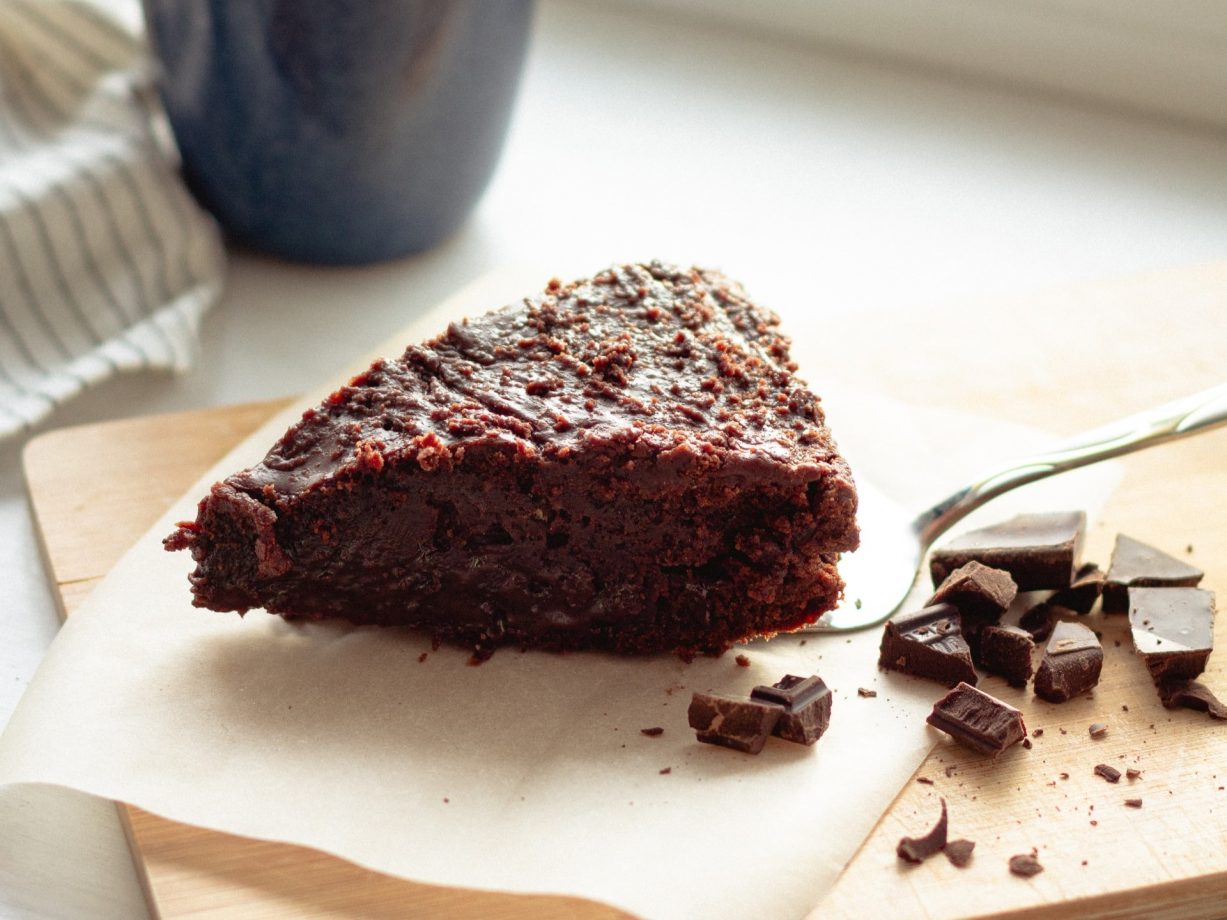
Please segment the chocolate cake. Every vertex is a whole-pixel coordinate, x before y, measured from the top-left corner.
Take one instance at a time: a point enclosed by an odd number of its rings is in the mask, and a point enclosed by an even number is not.
[[[213,485],[193,520],[166,539],[168,550],[189,549],[197,564],[190,578],[196,606],[241,612],[258,607],[288,616],[416,627],[440,639],[473,645],[480,653],[504,644],[562,649],[603,649],[632,654],[665,651],[719,653],[737,640],[801,628],[837,604],[842,592],[837,559],[858,545],[854,482],[827,429],[819,400],[796,376],[776,315],[751,303],[741,287],[713,270],[681,270],[656,263],[617,267],[569,284],[551,281],[545,292],[499,311],[451,325],[441,336],[373,366],[304,414],[257,465]]]

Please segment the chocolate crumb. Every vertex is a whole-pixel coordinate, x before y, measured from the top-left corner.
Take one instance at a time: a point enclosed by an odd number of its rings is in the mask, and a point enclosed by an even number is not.
[[[1105,723],[1099,723],[1097,722],[1090,725],[1088,729],[1089,734],[1092,738],[1099,739],[1106,735],[1108,727]]]
[[[1067,772],[1063,771],[1059,773],[1060,779],[1064,780],[1068,780],[1071,775]]]
[[[664,732],[664,728],[659,726],[640,729],[640,733],[649,737],[660,737]]]
[[[666,767],[659,770],[659,775],[669,775],[672,771],[672,767]]]
[[[735,656],[735,662],[738,667],[749,667],[751,663],[749,657],[743,654],[739,654]]]
[[[1038,861],[1036,853],[1019,854],[1009,857],[1009,869],[1011,873],[1023,877],[1032,877],[1044,871],[1042,866]]]
[[[952,764],[945,767],[944,773],[946,777],[949,778],[955,773],[957,769],[957,765]]]
[[[896,851],[898,857],[910,863],[920,863],[945,848],[947,841],[947,828],[948,822],[946,802],[942,797],[941,802],[941,813],[936,825],[926,834],[921,838],[903,837],[898,843]]]
[[[1033,746],[1032,741],[1028,738],[1024,738],[1021,743],[1023,748],[1030,750]]]
[[[1136,808],[1141,808],[1143,803],[1142,798],[1129,798],[1124,801],[1124,804],[1129,807]]]
[[[1120,771],[1109,765],[1103,764],[1099,764],[1094,767],[1094,773],[1111,783],[1118,783],[1121,776]]]
[[[925,776],[917,777],[916,782],[929,785],[933,785],[934,781],[930,778]]]
[[[1126,775],[1128,779],[1132,780],[1140,778],[1143,775],[1141,770],[1133,767],[1126,769]]]
[[[877,698],[877,691],[871,689],[860,687],[857,691],[859,697],[864,698]]]
[[[1044,728],[1035,728],[1032,733],[1032,737],[1035,738],[1041,737],[1044,733]]]
[[[948,842],[945,848],[946,856],[955,867],[964,868],[970,863],[975,845],[974,841],[961,839]]]
[[[428,656],[428,652],[422,652],[417,659],[418,663],[423,663],[427,660]]]

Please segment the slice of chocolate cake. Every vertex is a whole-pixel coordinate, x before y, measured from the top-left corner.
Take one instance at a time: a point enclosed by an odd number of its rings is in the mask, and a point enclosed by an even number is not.
[[[197,520],[182,524],[165,545],[190,550],[197,564],[191,579],[195,605],[220,610],[264,609],[289,616],[408,626],[485,651],[501,644],[638,653],[665,651],[718,653],[737,640],[800,628],[837,604],[842,588],[836,561],[858,545],[855,487],[824,423],[820,401],[796,377],[776,315],[749,302],[742,288],[716,272],[652,264],[617,267],[567,285],[552,281],[542,295],[452,327],[439,337],[376,364],[303,415],[258,465],[218,482],[200,504]]]

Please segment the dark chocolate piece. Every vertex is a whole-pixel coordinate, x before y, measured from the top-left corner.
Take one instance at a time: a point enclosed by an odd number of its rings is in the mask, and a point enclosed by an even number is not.
[[[1124,800],[1124,804],[1129,807],[1137,808],[1141,808],[1143,804],[1143,800],[1140,798],[1129,798]]]
[[[1035,852],[1028,854],[1018,854],[1010,857],[1008,865],[1011,873],[1023,877],[1032,877],[1044,871],[1038,860]]]
[[[920,863],[929,857],[944,849],[947,843],[947,831],[948,823],[946,801],[940,798],[941,812],[937,824],[926,834],[922,837],[916,838],[904,836],[899,842],[896,850],[898,857],[912,863]]]
[[[1103,661],[1103,651],[1099,641],[1092,630],[1078,623],[1061,622],[1056,624],[1035,676],[1034,687],[1036,695],[1051,702],[1061,703],[1096,686],[1099,680]]]
[[[1056,623],[1055,610],[1046,600],[1032,606],[1022,615],[1019,621],[1019,627],[1028,632],[1036,642],[1042,642],[1049,638]]]
[[[965,533],[932,553],[930,565],[933,582],[937,586],[954,570],[973,560],[1009,572],[1019,591],[1066,588],[1071,584],[1081,546],[1085,522],[1085,512],[1078,511],[1018,515],[1001,523]]]
[[[784,740],[807,745],[815,743],[828,728],[832,709],[832,694],[821,678],[816,675],[804,678],[793,675],[787,675],[773,685],[755,687],[751,693],[751,700],[779,705],[784,710],[773,730],[774,735]]]
[[[1227,720],[1227,705],[1220,701],[1210,689],[1199,681],[1187,679],[1172,679],[1160,683],[1159,688],[1160,699],[1165,708],[1173,709],[1181,707],[1206,712],[1212,719]]]
[[[694,729],[700,742],[716,744],[752,754],[760,753],[783,713],[782,706],[747,699],[695,692],[688,709],[689,726]]]
[[[961,683],[935,703],[932,711],[925,721],[950,735],[961,744],[981,753],[996,756],[1025,737],[1026,730],[1021,711],[965,683]]]
[[[1129,618],[1135,652],[1142,658],[1155,681],[1178,678],[1193,679],[1204,671],[1213,647],[1214,636],[1215,596],[1213,592],[1195,587],[1162,588],[1130,587],[1129,592]]]
[[[200,504],[196,520],[182,524],[165,542],[169,550],[190,550],[197,566],[190,579],[196,605],[223,611],[261,608],[284,615],[409,627],[484,651],[505,645],[642,654],[666,651],[718,653],[744,638],[793,630],[812,622],[841,599],[838,556],[857,547],[856,488],[827,428],[819,399],[797,377],[776,315],[752,303],[739,285],[717,272],[652,264],[619,266],[574,283],[551,282],[545,290],[499,311],[452,324],[441,336],[376,363],[302,416],[255,466],[216,483]]]
[[[1088,614],[1102,593],[1105,579],[1104,573],[1095,562],[1086,562],[1078,568],[1070,585],[1055,592],[1047,601],[1050,605],[1082,615]]]
[[[941,604],[916,611],[897,615],[886,623],[880,647],[879,666],[934,680],[953,687],[960,682],[974,684],[978,681],[968,644],[962,635],[960,617],[953,605]]]
[[[1003,570],[989,567],[973,560],[951,572],[941,583],[931,598],[926,602],[926,606],[944,603],[952,604],[959,612],[964,635],[975,649],[972,639],[984,626],[997,623],[1013,601],[1017,593],[1017,588],[1010,574]]]
[[[1035,648],[1035,643],[1030,634],[1021,628],[1010,626],[987,626],[980,633],[978,648],[978,663],[987,670],[1004,677],[1011,686],[1024,687],[1033,674],[1032,656]]]
[[[640,729],[641,734],[648,737],[658,737],[664,734],[664,728],[660,726]]]
[[[970,863],[975,845],[974,841],[963,839],[948,841],[945,848],[945,853],[949,860],[955,867],[964,868]]]
[[[1107,781],[1114,784],[1119,782],[1121,775],[1120,771],[1110,765],[1102,764],[1096,764],[1093,772]]]
[[[1194,587],[1201,581],[1203,574],[1201,570],[1156,548],[1123,534],[1118,534],[1104,584],[1102,608],[1104,613],[1126,613],[1129,607],[1129,589],[1133,587]]]

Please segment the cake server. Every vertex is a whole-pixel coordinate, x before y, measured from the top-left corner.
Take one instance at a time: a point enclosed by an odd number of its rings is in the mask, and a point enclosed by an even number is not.
[[[807,629],[813,632],[841,632],[879,625],[898,610],[919,577],[927,550],[952,526],[989,501],[1013,489],[1070,470],[1210,430],[1227,423],[1227,384],[1222,384],[1071,437],[1049,449],[991,469],[971,483],[944,498],[915,516],[869,484],[858,482],[861,547],[843,558],[839,569],[846,583],[843,602]]]

